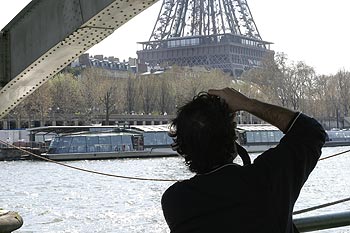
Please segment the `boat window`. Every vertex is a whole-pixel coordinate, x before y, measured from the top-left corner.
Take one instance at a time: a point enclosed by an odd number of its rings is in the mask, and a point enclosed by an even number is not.
[[[267,131],[268,142],[276,142],[275,135],[275,131]]]
[[[99,136],[99,151],[102,152],[108,152],[112,151],[111,138],[110,136]]]
[[[59,144],[60,139],[59,137],[55,137],[51,140],[50,145],[48,151],[48,153],[52,154],[57,153],[57,148]]]
[[[83,136],[72,137],[71,147],[70,145],[69,152],[72,153],[82,153],[86,152],[86,138],[87,137]]]
[[[122,151],[128,151],[133,150],[132,144],[132,140],[130,135],[122,135]]]
[[[327,131],[328,137],[330,142],[331,141],[350,141],[350,131]]]
[[[342,141],[346,141],[346,132],[340,132],[342,133],[338,136],[340,136]]]
[[[61,137],[58,144],[57,149],[57,153],[66,153],[70,150],[69,149],[72,139],[72,137]]]
[[[343,141],[344,135],[342,132],[334,132],[333,139],[333,140],[338,141]]]
[[[113,146],[117,146],[121,144],[122,142],[122,140],[121,135],[114,135],[112,136],[111,137],[111,143]]]
[[[112,149],[112,150],[117,151],[124,151],[125,149],[125,144],[123,147],[122,135],[114,135],[111,137]]]
[[[148,146],[165,145],[170,145],[172,142],[173,144],[173,140],[168,134],[168,132],[146,132],[143,134],[144,138],[144,145]]]
[[[144,144],[148,146],[149,145],[156,145],[156,140],[155,133],[147,132],[148,133],[144,133]]]
[[[333,132],[327,132],[329,139],[331,140],[335,137],[335,133]]]
[[[261,137],[261,141],[264,142],[268,142],[268,135],[267,131],[261,131],[260,133]]]
[[[96,136],[88,136],[86,137],[87,145],[87,151],[90,152],[98,152],[98,148],[96,146],[98,143],[98,137]]]
[[[346,141],[350,141],[350,131],[346,131],[345,133],[344,131],[345,139]]]
[[[111,144],[111,137],[109,136],[99,136],[99,144]]]
[[[253,132],[246,132],[247,139],[247,143],[255,142],[254,141],[254,136]]]
[[[275,137],[276,142],[279,142],[282,138],[284,136],[282,132],[283,131],[274,131]]]
[[[341,132],[340,136],[345,142],[346,139],[345,132]]]
[[[156,139],[157,145],[166,145],[167,143],[167,133],[165,132],[157,132],[156,135]]]
[[[247,136],[246,132],[241,132],[237,130],[236,133],[236,134],[238,138],[237,137],[237,142],[242,145],[245,145],[247,142]]]
[[[157,133],[152,133],[152,145],[157,145],[158,143]]]
[[[60,139],[59,137],[56,137],[52,139],[50,145],[50,149],[52,147],[53,148],[57,148],[59,143]]]
[[[143,138],[141,135],[135,135],[132,137],[133,145],[133,149],[136,150],[142,150],[144,149],[144,145]]]
[[[172,136],[171,138],[168,134],[168,132],[166,132],[166,145],[170,145],[174,142]]]
[[[254,132],[254,142],[262,142],[261,137],[261,136],[260,132]]]

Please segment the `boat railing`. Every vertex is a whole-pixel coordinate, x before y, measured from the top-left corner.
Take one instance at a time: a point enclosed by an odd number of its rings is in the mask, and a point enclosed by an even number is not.
[[[349,226],[350,226],[350,211],[344,211],[346,212],[341,212],[322,215],[320,215],[308,217],[297,218],[293,220],[296,226],[300,232],[309,232],[327,229]]]

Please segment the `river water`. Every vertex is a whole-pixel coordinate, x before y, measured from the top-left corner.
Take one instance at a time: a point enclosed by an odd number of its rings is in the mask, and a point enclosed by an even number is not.
[[[0,175],[1,179],[0,194],[0,208],[17,211],[23,217],[25,224],[15,232],[22,233],[42,232],[59,233],[64,232],[75,233],[131,233],[135,232],[156,233],[165,233],[169,231],[163,217],[160,203],[161,195],[172,182],[139,181],[109,177],[81,172],[51,163],[38,161],[12,161],[10,162],[0,162]],[[350,196],[350,153],[342,155],[319,162],[303,189],[294,210],[297,210],[346,198]],[[180,157],[170,158],[134,159],[82,161],[64,162],[67,164],[93,170],[121,175],[141,177],[171,179],[183,179],[192,176],[183,163]],[[348,202],[308,213],[297,217],[322,214],[350,210],[350,202]],[[322,157],[350,149],[350,147],[338,147],[334,148],[324,148]],[[341,233],[350,232],[350,226],[337,229],[318,231],[324,233]]]

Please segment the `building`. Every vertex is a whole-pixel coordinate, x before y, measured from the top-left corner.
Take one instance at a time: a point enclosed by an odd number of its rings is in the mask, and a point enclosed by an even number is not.
[[[126,60],[121,61],[117,58],[113,56],[106,57],[102,55],[98,55],[90,56],[89,53],[84,53],[77,59],[70,64],[70,67],[75,68],[101,68],[113,71],[120,71],[131,72],[135,73],[138,71],[137,68],[137,59],[135,58],[129,58],[128,61],[124,61]]]
[[[263,59],[274,54],[270,47],[272,43],[262,40],[256,25],[251,14],[248,4],[246,0],[236,0],[228,1],[224,0],[198,1],[175,0],[173,1],[164,0],[160,10],[160,12],[149,41],[138,43],[142,45],[142,50],[137,51],[139,62],[146,64],[151,67],[160,66],[165,67],[174,65],[194,67],[195,66],[203,66],[207,68],[218,68],[235,76],[239,76],[246,70],[252,68],[261,66]]]

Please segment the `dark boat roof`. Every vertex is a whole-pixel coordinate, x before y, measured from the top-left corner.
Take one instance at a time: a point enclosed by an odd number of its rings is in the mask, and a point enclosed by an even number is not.
[[[61,134],[89,131],[98,131],[115,130],[119,130],[126,129],[126,127],[124,126],[112,125],[114,126],[107,126],[93,125],[91,126],[48,126],[31,128],[27,129],[30,133],[34,134],[39,133],[52,133]]]
[[[278,131],[280,130],[276,127],[272,125],[268,124],[240,124],[238,125],[237,126],[237,130],[250,131]]]
[[[170,128],[169,129],[170,125],[166,124],[162,124],[164,125],[133,125],[129,127],[132,129],[134,129],[139,130],[143,132],[168,132]]]
[[[27,129],[31,134],[44,133],[66,134],[73,133],[82,132],[105,131],[109,130],[120,131],[120,132],[125,131],[132,132],[130,131],[147,132],[165,132],[169,131],[169,125],[130,125],[132,126],[126,125],[111,125],[107,126],[97,125],[93,125],[89,126],[48,126],[31,128]]]

